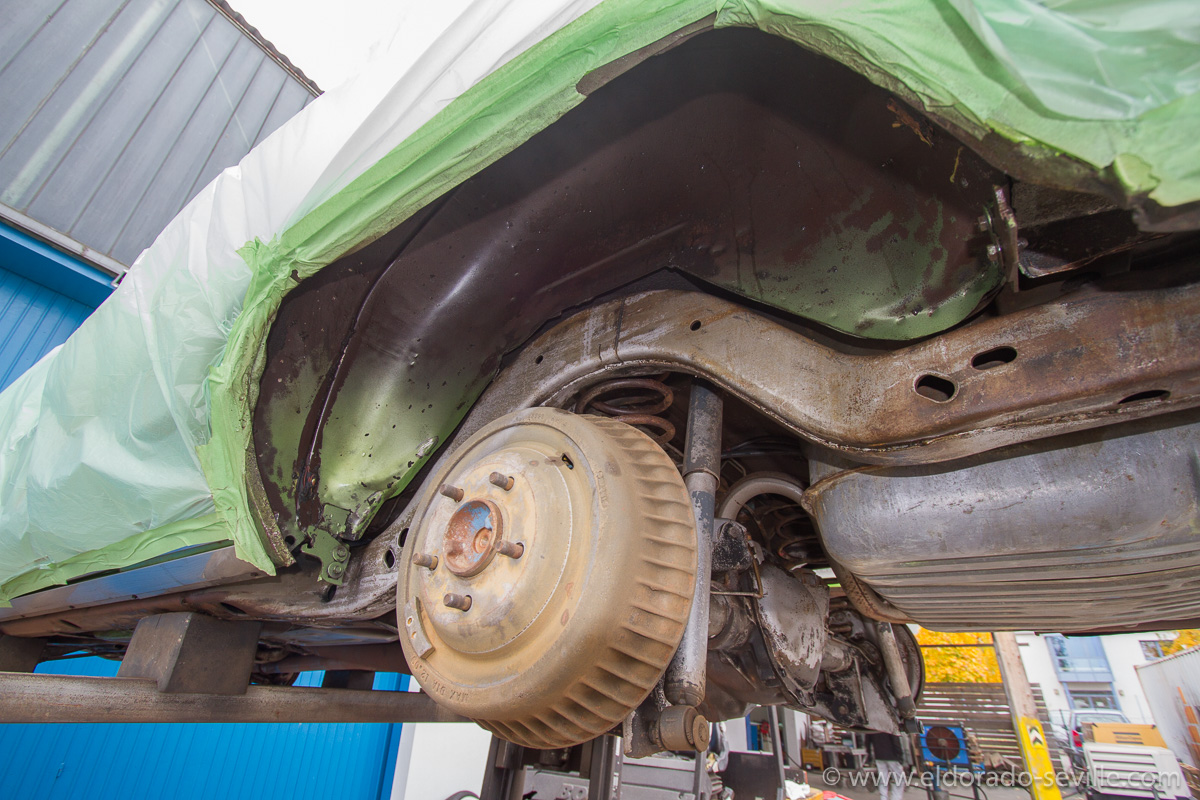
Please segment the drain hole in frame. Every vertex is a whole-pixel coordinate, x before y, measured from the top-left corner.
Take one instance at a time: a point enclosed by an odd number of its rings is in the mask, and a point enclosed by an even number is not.
[[[915,390],[919,395],[935,402],[943,403],[949,401],[955,396],[957,388],[954,382],[946,378],[932,374],[925,374],[918,378],[914,386]]]
[[[1013,347],[1003,346],[977,354],[971,361],[971,366],[975,369],[983,371],[996,368],[1012,362],[1017,358],[1017,352]]]

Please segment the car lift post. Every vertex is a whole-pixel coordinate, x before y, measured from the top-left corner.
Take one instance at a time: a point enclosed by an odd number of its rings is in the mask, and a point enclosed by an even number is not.
[[[587,800],[617,800],[620,796],[621,758],[619,737],[610,734],[601,736],[578,746],[582,749],[580,761],[580,777],[588,782]],[[526,749],[492,736],[479,800],[521,800],[525,790],[524,784]]]
[[[0,634],[0,672],[12,672],[25,673],[32,672],[40,661],[45,649],[46,639],[25,638]]]
[[[45,640],[0,636],[0,723],[204,722],[467,722],[464,718],[443,709],[424,693],[371,691],[360,688],[312,688],[248,685],[259,632],[259,622],[228,622],[192,612],[148,616],[139,622],[116,678],[29,674],[42,656]],[[366,680],[332,672],[329,685],[366,686]]]

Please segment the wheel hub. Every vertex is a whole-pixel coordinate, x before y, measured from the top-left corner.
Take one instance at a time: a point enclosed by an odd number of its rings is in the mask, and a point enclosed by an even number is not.
[[[415,513],[398,580],[398,604],[406,658],[418,682],[439,701],[513,742],[532,747],[558,747],[589,740],[615,726],[637,706],[660,678],[681,637],[695,583],[695,529],[688,493],[671,459],[644,434],[623,423],[540,408],[509,414],[480,430],[447,460]]]
[[[451,572],[462,578],[472,577],[485,569],[496,555],[496,545],[503,537],[503,519],[499,508],[489,500],[472,500],[461,505],[451,517],[444,535],[446,563]]]
[[[562,580],[573,538],[571,518],[563,512],[572,508],[572,495],[585,496],[588,486],[562,463],[560,448],[534,442],[511,442],[490,453],[451,471],[431,502],[419,535],[420,552],[436,555],[442,566],[434,569],[421,569],[415,574],[417,594],[433,631],[459,653],[489,653],[511,642],[538,619]],[[508,489],[491,481],[492,474],[506,477]],[[470,598],[466,603],[455,603],[454,598]]]

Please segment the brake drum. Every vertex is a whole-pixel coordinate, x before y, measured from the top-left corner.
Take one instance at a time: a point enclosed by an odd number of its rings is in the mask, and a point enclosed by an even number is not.
[[[642,702],[662,675],[681,639],[696,580],[695,526],[688,493],[673,462],[647,435],[619,421],[538,407],[507,415],[475,433],[438,472],[416,511],[398,576],[398,607],[402,644],[415,679],[441,704],[471,718],[504,739],[531,748],[556,748],[581,743],[612,729]]]

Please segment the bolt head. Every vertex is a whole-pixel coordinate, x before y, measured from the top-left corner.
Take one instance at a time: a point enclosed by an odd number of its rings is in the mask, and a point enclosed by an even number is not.
[[[343,575],[345,570],[344,565],[335,562],[335,563],[329,565],[327,569],[328,574],[333,578],[337,578]]]
[[[517,543],[505,541],[501,541],[495,545],[495,549],[498,554],[514,559],[520,559],[524,552],[524,545],[521,543]]]
[[[471,608],[472,602],[472,598],[468,595],[461,595],[454,593],[446,593],[442,601],[447,607],[454,608],[463,612],[467,611]]]

